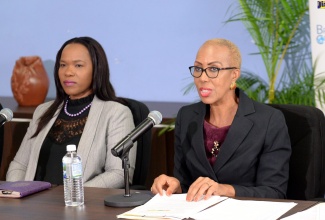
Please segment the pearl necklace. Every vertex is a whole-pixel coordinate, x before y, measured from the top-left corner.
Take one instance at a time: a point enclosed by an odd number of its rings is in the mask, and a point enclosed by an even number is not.
[[[91,107],[92,103],[92,102],[90,103],[79,112],[74,114],[69,113],[67,110],[68,99],[67,99],[65,104],[64,109],[65,114],[71,117],[75,117],[80,115],[81,114],[86,110]]]

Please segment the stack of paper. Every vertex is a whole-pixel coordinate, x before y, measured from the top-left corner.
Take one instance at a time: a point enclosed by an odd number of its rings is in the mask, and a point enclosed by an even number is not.
[[[192,215],[201,211],[223,200],[227,199],[227,197],[213,196],[207,200],[201,200],[197,202],[186,202],[186,194],[174,194],[170,196],[165,195],[161,196],[158,194],[155,196],[145,204],[137,207],[129,211],[117,216],[118,218],[133,219],[148,219],[152,218],[157,219],[157,218],[178,219],[188,218]]]
[[[282,219],[285,220],[320,220],[325,219],[325,203],[320,203],[308,209],[294,214],[285,218]]]
[[[158,194],[145,204],[117,216],[118,218],[133,219],[184,219],[189,218],[199,220],[220,219],[225,220],[229,219],[254,220],[272,220],[277,219],[296,205],[294,202],[277,202],[242,200],[238,200],[225,197],[213,196],[207,200],[201,200],[197,202],[186,202],[186,194],[174,194],[170,196],[160,196]]]
[[[212,207],[201,212],[191,216],[191,218],[198,220],[216,220],[214,219],[231,220],[237,219],[244,220],[273,220],[277,219],[296,205],[296,203],[290,202],[283,202],[261,201],[239,200],[228,198],[228,199]]]

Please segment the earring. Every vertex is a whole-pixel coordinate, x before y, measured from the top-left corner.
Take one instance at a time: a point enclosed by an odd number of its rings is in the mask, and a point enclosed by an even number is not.
[[[237,82],[232,82],[230,86],[230,90],[235,90],[237,86],[236,83]]]

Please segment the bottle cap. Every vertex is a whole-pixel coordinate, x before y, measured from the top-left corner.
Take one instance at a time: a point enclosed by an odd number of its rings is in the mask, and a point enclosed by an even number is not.
[[[76,151],[76,145],[67,145],[66,150],[69,151]]]

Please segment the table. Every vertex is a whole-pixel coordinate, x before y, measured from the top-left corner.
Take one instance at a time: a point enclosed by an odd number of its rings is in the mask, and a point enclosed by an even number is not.
[[[0,213],[1,219],[80,219],[117,219],[116,215],[121,214],[133,208],[121,208],[109,207],[104,205],[104,198],[109,195],[114,195],[119,194],[124,195],[124,189],[109,189],[85,187],[85,204],[81,207],[66,207],[64,203],[63,194],[63,186],[55,186],[50,189],[20,199],[4,198],[0,198]],[[318,203],[315,201],[303,201],[289,200],[299,203],[282,217],[287,216],[306,209]],[[257,200],[272,201],[290,201],[288,200],[257,199]],[[140,191],[143,193],[151,193],[146,191]],[[250,199],[248,198],[237,198],[240,199]]]
[[[124,195],[124,190],[114,189],[109,189],[85,187],[85,202],[84,206],[78,207],[65,207],[63,192],[64,192],[63,186],[57,186],[50,189],[19,199],[7,198],[0,198],[0,213],[1,219],[67,219],[116,219],[116,215],[120,214],[131,209],[132,208],[121,208],[109,207],[104,205],[104,198],[109,195],[119,194]]]

